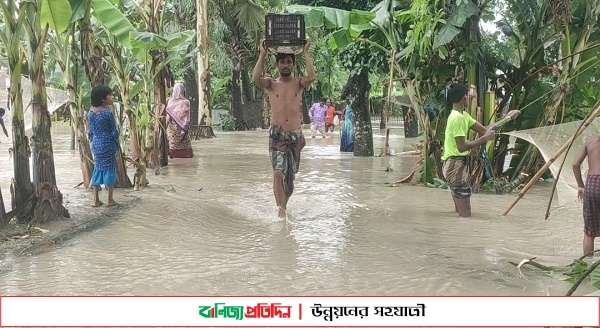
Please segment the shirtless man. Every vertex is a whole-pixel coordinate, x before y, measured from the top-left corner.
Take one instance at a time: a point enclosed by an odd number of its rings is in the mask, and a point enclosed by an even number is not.
[[[578,187],[578,199],[583,201],[584,232],[583,247],[583,255],[587,255],[593,252],[594,248],[594,238],[600,236],[600,136],[594,136],[586,139],[572,167]],[[588,173],[586,183],[583,182],[581,170],[581,165],[586,157],[588,158]]]
[[[302,107],[301,101],[303,90],[315,80],[316,76],[312,60],[309,55],[310,41],[307,40],[303,50],[307,68],[307,76],[293,78],[292,73],[295,68],[295,56],[291,54],[276,53],[277,68],[279,72],[279,78],[262,77],[264,64],[267,52],[262,39],[259,46],[260,55],[253,72],[252,80],[257,85],[267,90],[272,113],[271,118],[271,126],[269,132],[269,148],[272,166],[274,171],[273,190],[280,217],[285,219],[288,200],[293,192],[295,175],[299,170],[300,152],[306,143],[302,131],[302,112],[297,110]]]

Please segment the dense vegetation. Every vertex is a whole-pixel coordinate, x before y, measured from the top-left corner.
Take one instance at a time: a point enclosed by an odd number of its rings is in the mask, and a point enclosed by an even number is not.
[[[419,121],[422,155],[421,183],[431,183],[442,176],[440,158],[445,117],[449,109],[443,97],[446,84],[455,80],[474,86],[472,114],[486,124],[500,116],[509,109],[521,109],[523,114],[506,129],[523,129],[582,119],[600,98],[600,80],[595,72],[600,62],[600,0],[505,0],[497,2],[488,0],[359,0],[195,0],[8,0],[0,3],[0,66],[7,67],[11,75],[11,102],[15,175],[12,191],[12,215],[24,222],[33,218],[43,221],[66,215],[55,180],[48,110],[45,100],[45,86],[52,86],[68,91],[71,101],[69,108],[75,128],[84,185],[88,187],[92,168],[84,118],[92,85],[108,84],[114,89],[120,104],[117,111],[123,137],[119,163],[120,187],[142,188],[148,183],[146,172],[168,164],[162,112],[172,85],[178,81],[184,82],[192,105],[192,122],[204,137],[213,137],[212,109],[226,109],[218,127],[227,130],[244,130],[269,126],[269,109],[263,91],[251,84],[249,74],[258,56],[257,43],[264,33],[264,19],[266,12],[304,13],[308,35],[314,43],[311,51],[318,74],[316,82],[305,92],[304,107],[325,95],[339,106],[349,97],[356,114],[356,156],[374,156],[371,121],[373,115],[380,115],[380,128],[385,128],[391,113],[390,96],[409,97],[411,106],[407,114]],[[503,164],[508,150],[508,138],[500,137],[486,149],[491,169],[487,175],[482,167],[474,169],[475,181],[480,184],[493,177],[513,181],[521,172],[534,173],[542,160],[535,148],[524,142],[516,143],[511,169],[504,173]],[[23,109],[30,99],[23,99],[19,85],[22,74],[33,80],[34,127],[33,150],[24,132]],[[132,183],[124,168],[127,161],[136,168]],[[29,175],[29,155],[34,157],[34,177]],[[270,60],[266,72],[276,73]],[[303,62],[299,57],[298,72],[302,72]]]

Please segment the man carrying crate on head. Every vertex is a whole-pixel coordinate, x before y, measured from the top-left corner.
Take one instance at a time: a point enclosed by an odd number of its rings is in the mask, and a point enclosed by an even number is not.
[[[272,113],[269,135],[269,150],[274,174],[273,189],[279,212],[279,217],[285,218],[288,201],[293,192],[295,175],[299,171],[300,152],[306,143],[302,131],[302,113],[297,110],[302,107],[301,103],[303,90],[315,80],[316,76],[312,60],[309,55],[310,41],[307,40],[303,50],[307,68],[307,76],[293,77],[292,73],[295,68],[295,54],[279,53],[275,55],[277,68],[279,72],[279,78],[262,77],[264,64],[267,52],[264,41],[262,39],[259,46],[260,55],[253,72],[253,83],[267,90]]]

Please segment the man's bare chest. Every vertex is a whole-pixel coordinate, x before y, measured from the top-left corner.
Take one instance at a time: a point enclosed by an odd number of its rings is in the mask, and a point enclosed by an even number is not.
[[[290,99],[291,98],[301,97],[302,93],[302,89],[297,85],[296,85],[297,81],[296,83],[273,83],[270,92],[269,92],[271,96]]]

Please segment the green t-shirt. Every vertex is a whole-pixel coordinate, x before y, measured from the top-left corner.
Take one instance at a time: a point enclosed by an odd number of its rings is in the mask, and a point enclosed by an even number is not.
[[[470,129],[476,121],[465,110],[461,113],[453,109],[448,118],[445,132],[444,149],[444,153],[441,160],[445,160],[452,156],[467,156],[470,151],[459,152],[456,142],[456,137],[464,137],[467,142]]]

